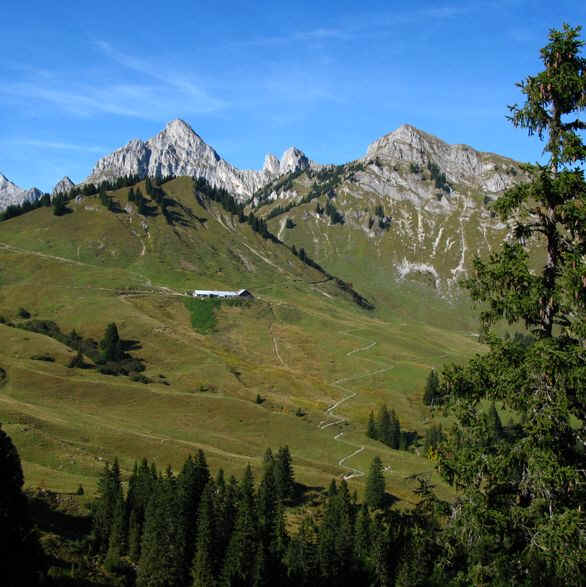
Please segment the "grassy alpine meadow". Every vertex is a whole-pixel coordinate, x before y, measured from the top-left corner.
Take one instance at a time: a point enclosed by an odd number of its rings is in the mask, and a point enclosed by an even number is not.
[[[202,206],[194,197],[190,178],[178,178],[162,185],[176,214],[171,224],[158,212],[140,216],[127,200],[127,187],[111,193],[121,212],[110,212],[93,196],[69,203],[74,212],[58,218],[44,207],[0,224],[0,363],[7,375],[0,389],[0,421],[20,451],[28,486],[73,493],[81,483],[89,496],[106,461],[119,457],[123,473],[128,474],[135,460],[145,457],[160,466],[180,467],[187,455],[203,448],[211,466],[239,476],[248,462],[259,472],[265,448],[290,445],[298,481],[312,487],[327,487],[330,478],[367,470],[375,454],[385,463],[387,490],[405,505],[413,502],[414,473],[431,475],[441,495],[449,495],[417,443],[407,451],[397,451],[365,436],[368,414],[385,404],[396,411],[403,429],[423,435],[431,415],[421,400],[424,382],[431,368],[481,350],[465,320],[448,329],[427,318],[435,312],[441,316],[456,316],[458,309],[416,284],[395,285],[390,276],[384,290],[394,292],[387,306],[384,294],[373,312],[361,308],[330,279],[293,256],[286,246],[264,239],[212,201]],[[64,334],[74,330],[85,339],[101,340],[107,324],[116,323],[122,341],[133,341],[132,356],[142,359],[147,384],[126,375],[104,375],[88,357],[86,368],[67,367],[76,351],[56,339],[19,327],[31,320],[53,320]],[[193,299],[186,291],[205,289],[249,289],[255,298],[243,303]],[[366,477],[358,475],[348,481],[361,495]],[[415,312],[411,303],[415,294],[422,300]],[[339,406],[326,415],[329,406],[342,400]],[[31,316],[27,320],[20,315],[22,308]],[[359,278],[352,284],[361,293]]]

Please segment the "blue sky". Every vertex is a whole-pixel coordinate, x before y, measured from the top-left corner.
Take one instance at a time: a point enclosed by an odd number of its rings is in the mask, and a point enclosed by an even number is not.
[[[513,0],[436,2],[233,2],[68,1],[48,2],[6,0],[3,4],[3,34],[0,39],[0,171],[19,185],[49,190],[65,174],[78,182],[87,176],[96,160],[135,137],[148,139],[173,118],[183,118],[228,161],[241,168],[261,168],[266,151],[279,155],[292,144],[320,163],[340,163],[363,156],[369,143],[407,122],[452,143],[466,143],[478,149],[497,152],[520,160],[535,161],[540,157],[541,144],[505,121],[506,105],[521,100],[514,83],[540,70],[539,49],[546,43],[548,30],[565,22],[574,25],[585,23],[586,3],[577,0],[550,2]]]

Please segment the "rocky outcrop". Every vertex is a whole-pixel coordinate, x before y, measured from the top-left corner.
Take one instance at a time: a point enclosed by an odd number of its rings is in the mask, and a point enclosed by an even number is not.
[[[89,176],[84,183],[95,183],[127,175],[150,176],[154,177],[179,176],[203,177],[213,186],[225,188],[242,201],[249,199],[253,193],[283,173],[307,168],[311,163],[301,151],[293,147],[285,152],[281,161],[273,155],[267,155],[263,168],[259,171],[253,170],[240,170],[221,158],[219,154],[199,137],[188,124],[177,118],[166,125],[164,130],[151,139],[144,141],[137,139],[131,140],[128,144],[99,160]]]
[[[36,201],[41,197],[42,193],[38,188],[31,188],[26,190],[16,185],[1,173],[0,174],[0,212],[11,205],[19,205],[26,201]]]
[[[368,169],[369,173],[358,174],[358,183],[371,191],[393,198],[413,197],[423,201],[429,197],[429,187],[421,183],[421,172],[406,173],[406,166],[413,170],[419,169],[425,173],[429,164],[436,165],[438,173],[445,174],[446,185],[445,194],[454,189],[461,191],[470,190],[480,192],[490,197],[501,193],[519,180],[522,173],[517,163],[510,159],[491,153],[480,152],[466,145],[451,145],[434,136],[419,130],[413,126],[405,124],[374,142],[368,147],[367,154],[361,161]]]
[[[70,191],[75,185],[73,181],[67,176],[65,176],[56,184],[52,191],[52,196],[62,193],[66,193]]]

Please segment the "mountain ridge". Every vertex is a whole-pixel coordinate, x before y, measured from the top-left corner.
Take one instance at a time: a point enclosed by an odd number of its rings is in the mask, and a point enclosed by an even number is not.
[[[112,180],[128,175],[160,177],[185,175],[205,178],[212,186],[226,189],[241,202],[251,199],[255,193],[289,173],[297,173],[307,169],[318,170],[333,166],[315,163],[302,151],[295,147],[288,148],[280,159],[270,152],[265,155],[264,164],[260,170],[239,169],[224,159],[194,131],[188,123],[178,118],[171,121],[156,135],[146,140],[136,138],[98,160],[87,177],[79,185],[91,183],[98,184],[105,180]],[[370,165],[381,160],[425,165],[431,161],[445,171],[448,182],[470,184],[468,176],[487,176],[479,187],[490,194],[501,193],[509,183],[502,173],[493,173],[495,159],[505,163],[510,168],[516,168],[518,164],[511,159],[492,153],[481,152],[467,145],[451,145],[437,137],[408,124],[404,124],[369,144],[364,156],[355,161]],[[3,176],[4,180],[0,185],[0,210],[12,204],[21,204],[27,199],[36,200],[42,193],[35,188],[24,190]],[[397,197],[389,186],[398,178],[380,174],[371,182],[364,176],[360,176],[368,189],[388,197]],[[75,185],[67,175],[55,185],[51,195],[66,192]]]
[[[258,189],[282,174],[317,165],[310,161],[303,152],[294,147],[287,148],[280,161],[274,154],[267,154],[263,167],[259,170],[240,170],[225,160],[210,146],[182,119],[174,119],[168,123],[162,131],[148,140],[133,139],[124,146],[98,160],[90,174],[83,183],[96,183],[126,175],[136,175],[141,179],[148,175],[154,177],[181,176],[204,177],[212,186],[225,188],[242,201],[247,199]]]

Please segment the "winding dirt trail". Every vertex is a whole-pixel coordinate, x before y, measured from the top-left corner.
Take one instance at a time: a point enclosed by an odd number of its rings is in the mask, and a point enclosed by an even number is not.
[[[340,384],[348,382],[370,377],[393,369],[395,365],[387,366],[359,375],[337,379],[328,385],[349,393],[328,407],[325,411],[325,419],[319,422],[318,427],[322,430],[342,423],[348,421],[348,418],[335,414],[335,410],[344,403],[356,397],[359,393],[352,391]],[[345,468],[349,471],[343,475],[343,479],[347,480],[356,477],[360,477],[366,474],[360,469],[352,467],[344,463],[348,460],[356,456],[365,450],[365,445],[357,445],[342,438],[345,433],[341,431],[334,436],[334,440],[345,444],[353,448],[353,452],[341,458],[338,462],[338,466]],[[346,353],[348,357],[361,352],[365,352],[373,348],[378,343],[371,340],[368,344],[354,349]],[[351,333],[358,329],[353,329],[342,334],[364,340],[365,338]],[[360,358],[364,360],[377,364],[381,364],[372,359],[366,358]],[[391,469],[391,465],[384,467],[384,472]]]

